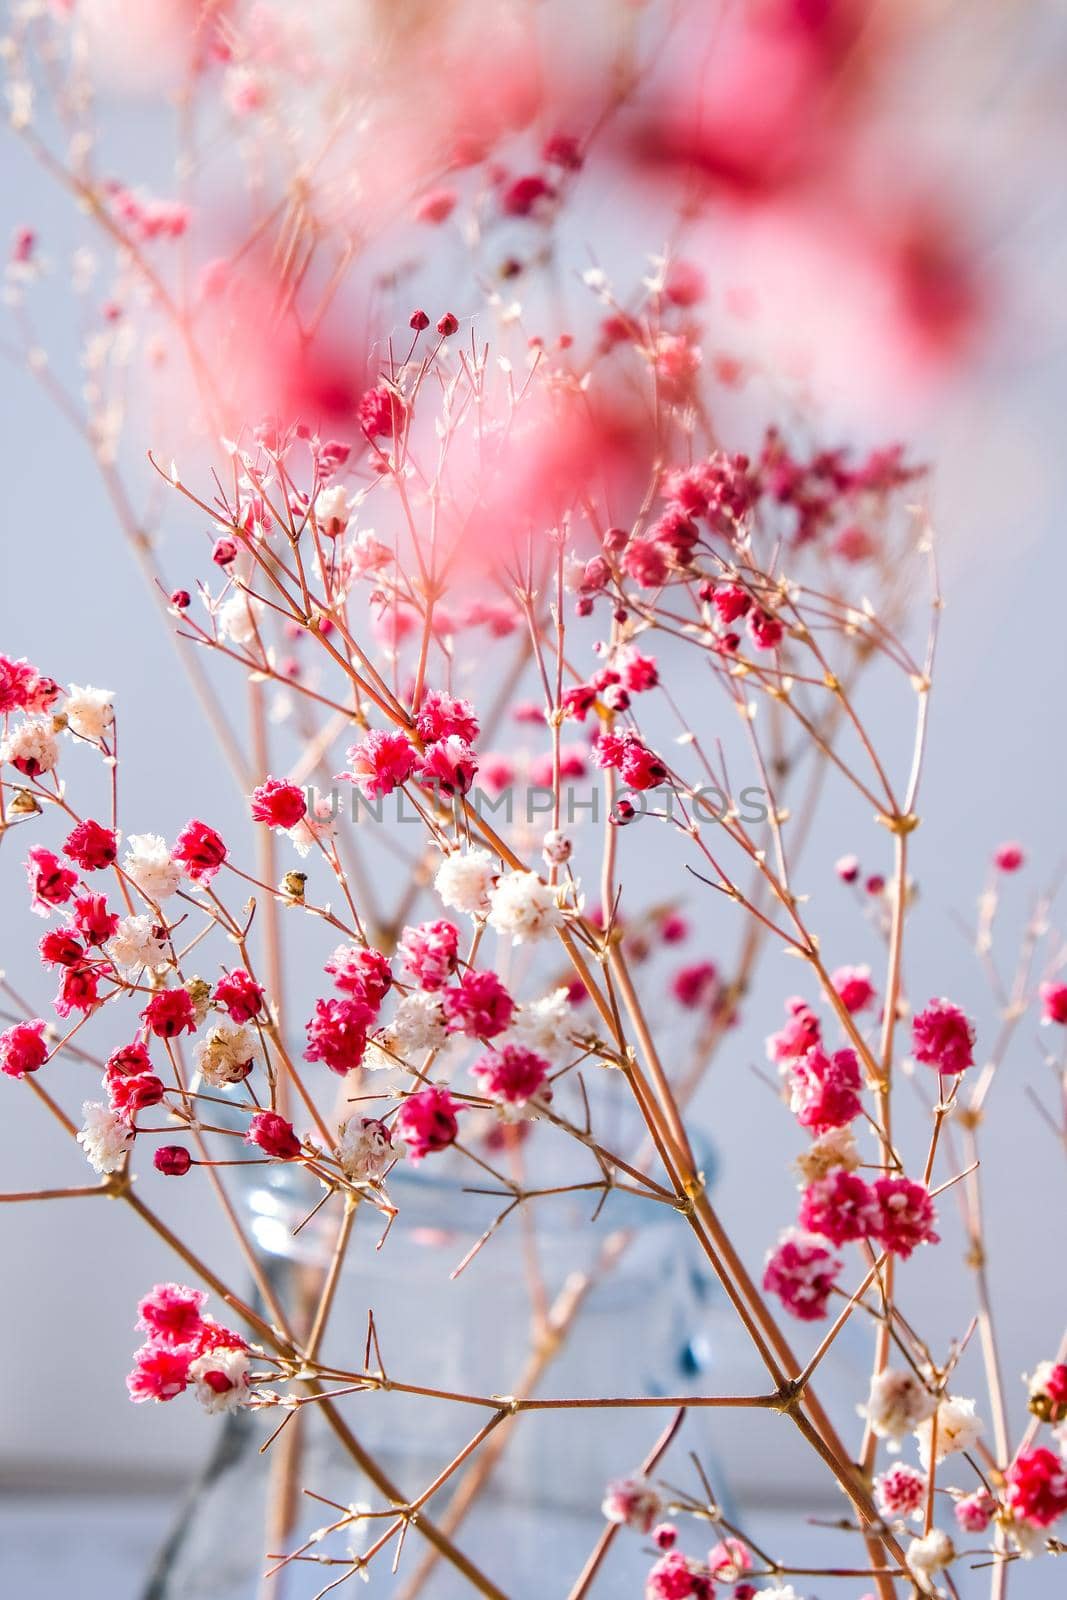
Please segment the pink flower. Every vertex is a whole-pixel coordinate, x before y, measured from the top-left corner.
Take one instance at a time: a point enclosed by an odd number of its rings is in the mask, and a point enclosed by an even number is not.
[[[37,946],[44,965],[69,967],[76,966],[84,960],[85,954],[84,946],[67,930],[52,930],[44,935]]]
[[[1039,992],[1042,1004],[1042,1021],[1046,1023],[1067,1024],[1067,982],[1042,982]]]
[[[156,993],[142,1012],[141,1017],[155,1035],[162,1038],[174,1038],[184,1031],[195,1032],[196,1022],[193,1002],[184,987],[171,990],[163,990]]]
[[[712,603],[720,621],[726,625],[738,620],[748,613],[752,605],[751,597],[744,588],[736,584],[721,584],[716,586],[712,596]]]
[[[799,1219],[800,1226],[809,1232],[824,1236],[837,1246],[867,1237],[879,1227],[880,1211],[875,1194],[867,1183],[856,1174],[838,1168],[809,1185],[802,1197]]]
[[[776,648],[781,642],[784,632],[783,624],[776,616],[759,608],[753,608],[748,617],[747,626],[750,637],[758,649],[768,650]]]
[[[855,967],[844,966],[835,970],[831,975],[831,983],[845,1007],[852,1014],[862,1011],[870,1006],[876,998],[876,990],[870,979],[870,969],[866,966]]]
[[[447,1089],[431,1086],[405,1099],[399,1110],[396,1121],[396,1133],[407,1147],[411,1160],[417,1164],[428,1154],[442,1151],[454,1142],[458,1133],[457,1112],[459,1108]]]
[[[83,939],[89,944],[102,945],[115,933],[119,922],[118,914],[110,911],[103,895],[83,895],[76,901],[71,913],[73,925]]]
[[[636,734],[628,731],[621,734],[606,732],[597,736],[592,749],[593,759],[600,769],[617,769],[629,788],[639,791],[648,790],[664,782],[668,775],[667,767],[658,756],[647,748]]]
[[[76,872],[62,864],[56,855],[42,846],[34,846],[28,852],[26,866],[32,896],[31,907],[37,914],[47,916],[51,908],[68,903],[79,881]]]
[[[736,1537],[728,1537],[714,1545],[708,1554],[707,1565],[713,1580],[722,1583],[734,1583],[746,1572],[751,1571],[753,1564],[751,1554],[742,1540]]]
[[[193,1165],[190,1153],[185,1147],[178,1145],[159,1146],[154,1153],[153,1164],[156,1170],[167,1176],[185,1176]]]
[[[135,1404],[152,1400],[158,1402],[169,1401],[184,1391],[188,1384],[189,1368],[194,1358],[193,1347],[173,1347],[148,1343],[135,1352],[133,1369],[125,1379],[130,1398]]]
[[[652,1530],[652,1539],[657,1548],[664,1551],[672,1549],[677,1541],[677,1529],[675,1525],[670,1523],[661,1523]]]
[[[881,1213],[873,1231],[883,1248],[906,1260],[919,1244],[940,1242],[934,1229],[936,1214],[928,1190],[923,1184],[905,1177],[881,1177],[872,1185]]]
[[[802,1126],[818,1134],[846,1124],[860,1115],[862,1107],[859,1095],[861,1076],[857,1057],[851,1049],[843,1049],[829,1056],[817,1045],[791,1064],[789,1075],[791,1095],[790,1106]]]
[[[197,820],[190,820],[178,835],[171,853],[174,859],[182,865],[188,877],[195,882],[209,882],[227,858],[227,848],[220,834],[204,822]]]
[[[801,997],[793,997],[785,1002],[789,1019],[778,1033],[770,1035],[767,1040],[767,1059],[777,1063],[789,1062],[807,1054],[809,1050],[821,1044],[821,1025],[815,1013]]]
[[[627,1526],[647,1535],[662,1507],[662,1499],[656,1489],[643,1478],[629,1478],[609,1483],[602,1501],[602,1513],[607,1521],[618,1526]]]
[[[503,1105],[519,1108],[538,1095],[545,1086],[549,1071],[549,1063],[533,1051],[518,1045],[506,1044],[498,1050],[490,1050],[471,1065],[471,1072],[485,1096]]]
[[[1039,1447],[1019,1455],[1008,1469],[1006,1480],[1006,1503],[1013,1516],[1033,1527],[1047,1528],[1067,1512],[1067,1465],[1047,1448]]]
[[[658,1561],[649,1572],[645,1589],[645,1600],[710,1600],[713,1592],[712,1580],[706,1569],[697,1562],[678,1551],[673,1550]]]
[[[420,738],[428,745],[454,734],[469,745],[476,741],[480,731],[478,719],[470,701],[454,697],[442,691],[430,690],[425,694],[416,719],[416,728]]]
[[[980,1534],[985,1532],[996,1512],[997,1503],[986,1489],[980,1489],[956,1502],[954,1511],[958,1524],[963,1531],[973,1534]]]
[[[377,949],[355,945],[345,945],[337,948],[325,964],[324,970],[332,979],[336,988],[340,991],[362,1001],[368,1006],[377,1011],[393,983],[393,979],[388,958]]]
[[[458,930],[455,925],[443,919],[405,928],[397,946],[397,953],[404,967],[414,978],[419,987],[428,990],[436,990],[443,987],[456,969],[458,958]]]
[[[340,999],[320,999],[316,1001],[315,1015],[306,1024],[307,1044],[303,1058],[309,1061],[320,1061],[336,1074],[342,1076],[360,1064],[366,1047],[367,1031],[376,1016],[374,1010],[361,1000],[345,997]]]
[[[300,1155],[301,1145],[292,1125],[287,1119],[276,1113],[266,1110],[253,1114],[245,1138],[246,1142],[259,1148],[270,1158],[287,1161],[296,1159]]]
[[[1014,873],[1021,869],[1025,861],[1025,856],[1021,845],[1015,842],[1005,842],[996,849],[993,859],[995,867],[1000,871],[1006,873]]]
[[[501,190],[499,204],[504,215],[516,217],[528,217],[538,208],[554,198],[555,190],[541,174],[527,174],[514,179]]]
[[[98,992],[98,987],[102,971],[99,965],[80,963],[64,969],[59,993],[54,1002],[54,1007],[59,1017],[68,1017],[72,1011],[91,1012],[101,1003]]]
[[[659,684],[659,672],[656,658],[641,654],[632,646],[628,646],[616,653],[615,664],[621,673],[624,685],[632,693],[648,692]]]
[[[835,864],[835,870],[838,876],[843,882],[851,884],[857,880],[860,872],[860,862],[856,856],[851,854],[840,857]]]
[[[418,775],[421,782],[449,796],[465,794],[471,786],[478,769],[477,756],[463,738],[453,734],[442,738],[431,745],[418,763]]]
[[[153,1072],[131,1075],[119,1072],[113,1073],[108,1072],[106,1082],[110,1109],[130,1121],[140,1111],[161,1103],[165,1094],[165,1085]]]
[[[399,435],[403,432],[406,409],[404,401],[388,387],[383,384],[365,392],[358,403],[357,417],[360,428],[370,438]]]
[[[926,1475],[918,1469],[904,1463],[898,1463],[890,1467],[874,1480],[874,1490],[877,1508],[884,1517],[904,1517],[923,1509],[925,1505],[927,1485]]]
[[[915,1016],[912,1023],[913,1047],[917,1061],[933,1066],[943,1074],[958,1074],[973,1065],[974,1027],[960,1009],[948,1000],[942,998],[929,1001],[925,1010]]]
[[[113,864],[117,857],[117,846],[115,832],[90,819],[86,819],[75,826],[64,843],[62,851],[84,871],[100,870]]]
[[[622,565],[625,572],[640,588],[657,588],[665,583],[670,573],[670,563],[665,549],[650,538],[642,537],[631,540],[622,557]]]
[[[714,997],[718,988],[718,971],[711,961],[702,961],[681,968],[671,980],[671,992],[681,1005],[690,1009],[709,1003]]]
[[[453,189],[437,189],[427,193],[418,202],[415,209],[415,217],[417,221],[436,225],[444,222],[451,214],[457,204],[458,196]]]
[[[265,823],[273,828],[288,830],[296,826],[306,815],[307,807],[306,796],[298,785],[271,777],[252,791],[251,798],[251,813],[253,820]]]
[[[0,716],[15,711],[44,711],[59,696],[59,688],[51,680],[40,678],[35,668],[23,659],[16,661],[0,653]],[[42,684],[54,688],[55,692],[47,703],[41,702]]]
[[[152,1071],[152,1061],[147,1049],[139,1040],[114,1051],[106,1060],[106,1071],[109,1078],[119,1075],[135,1077]]]
[[[444,990],[441,997],[449,1031],[462,1033],[473,1038],[492,1038],[503,1032],[509,1025],[515,1010],[514,1002],[499,978],[493,972],[468,972],[461,979],[458,985]]]
[[[152,1342],[170,1345],[186,1345],[194,1342],[198,1336],[202,1325],[201,1313],[208,1297],[203,1291],[174,1283],[156,1284],[138,1305],[138,1328],[147,1333]]]
[[[9,1076],[19,1078],[36,1071],[47,1061],[49,1053],[44,1037],[46,1023],[40,1018],[15,1024],[0,1035],[0,1071]]]
[[[417,755],[408,738],[403,733],[372,730],[361,742],[348,750],[347,757],[352,771],[338,776],[355,784],[367,799],[376,799],[387,795],[409,779],[415,767]]]
[[[240,1024],[249,1021],[260,1012],[265,991],[243,968],[237,968],[222,977],[217,983],[213,992],[213,999],[225,1009],[232,1020]]]
[[[844,1264],[820,1239],[788,1229],[774,1250],[769,1253],[763,1279],[763,1287],[778,1297],[789,1312],[800,1320],[808,1321],[821,1320],[827,1314],[827,1302]]]

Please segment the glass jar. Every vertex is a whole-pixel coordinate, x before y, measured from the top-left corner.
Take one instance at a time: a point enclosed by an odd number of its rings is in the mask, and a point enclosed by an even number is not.
[[[368,1367],[404,1384],[476,1396],[594,1397],[683,1395],[707,1384],[705,1370],[716,1354],[716,1324],[731,1326],[700,1265],[684,1222],[672,1208],[617,1189],[541,1196],[514,1211],[471,1258],[470,1251],[507,1203],[507,1197],[470,1192],[472,1167],[445,1158],[395,1168],[387,1184],[398,1213],[379,1249],[385,1219],[368,1205],[360,1207],[320,1351],[320,1361],[346,1373],[364,1371],[370,1313],[376,1336]],[[158,1561],[142,1600],[256,1600],[259,1595],[310,1596],[346,1572],[349,1551],[364,1552],[387,1526],[377,1517],[313,1543],[306,1555],[344,1564],[291,1563],[283,1585],[262,1587],[263,1553],[286,1554],[343,1514],[318,1499],[381,1510],[385,1503],[311,1403],[264,1454],[260,1448],[281,1417],[276,1411],[238,1413],[226,1421],[216,1451]],[[605,1526],[599,1507],[606,1482],[636,1470],[674,1414],[669,1407],[573,1409],[562,1407],[520,1414],[506,1422],[433,1498],[427,1514],[447,1532],[453,1496],[471,1501],[453,1542],[513,1600],[565,1596]],[[346,1422],[404,1497],[414,1499],[449,1465],[493,1414],[483,1406],[389,1391],[351,1393],[337,1402]],[[333,1200],[293,1234],[320,1196],[302,1170],[260,1166],[246,1196],[250,1230],[283,1304],[315,1303],[338,1227],[340,1200]],[[476,1592],[446,1560],[427,1566],[428,1543],[409,1528],[396,1574],[391,1572],[396,1543],[375,1557],[368,1573],[375,1593],[401,1600],[449,1600]],[[637,1592],[653,1558],[647,1538],[622,1529],[603,1568],[603,1593]],[[685,1420],[685,1444],[708,1465],[708,1412],[694,1411]],[[477,1494],[469,1494],[487,1451],[496,1458]],[[289,1490],[283,1487],[282,1451],[288,1451]]]

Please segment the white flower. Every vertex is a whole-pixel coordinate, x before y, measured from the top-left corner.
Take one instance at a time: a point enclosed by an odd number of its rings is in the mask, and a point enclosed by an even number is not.
[[[490,905],[490,890],[497,873],[492,859],[486,850],[474,849],[464,853],[456,852],[445,857],[435,876],[435,887],[445,906],[473,915],[486,915]]]
[[[759,1591],[758,1600],[801,1600],[792,1585],[787,1585]]]
[[[434,994],[421,991],[414,991],[399,1001],[395,1015],[385,1034],[386,1043],[401,1057],[420,1052],[440,1048],[449,1038],[441,1004]]]
[[[403,1147],[393,1147],[389,1130],[379,1119],[363,1117],[357,1114],[348,1119],[341,1130],[337,1148],[338,1159],[346,1175],[357,1183],[377,1180],[398,1156],[403,1155]]]
[[[175,862],[165,841],[161,836],[153,834],[129,836],[123,863],[124,871],[142,893],[157,904],[172,896],[181,885],[183,874],[181,866]]]
[[[316,843],[328,846],[336,836],[339,807],[330,797],[314,788],[309,796],[309,806],[306,815],[287,833],[300,856],[306,857]]]
[[[975,1399],[944,1397],[937,1408],[936,1461],[940,1462],[949,1454],[971,1450],[984,1432],[984,1424],[975,1413]],[[930,1444],[932,1425],[932,1417],[923,1420],[915,1430],[919,1445],[920,1460],[925,1468],[929,1466]]]
[[[21,768],[31,775],[49,772],[55,767],[58,759],[58,745],[52,730],[52,721],[41,718],[26,720],[11,729],[0,746],[0,761],[21,764]]]
[[[846,1125],[829,1131],[813,1141],[795,1161],[794,1166],[800,1178],[800,1187],[804,1187],[824,1177],[833,1170],[840,1169],[850,1172],[860,1166],[861,1158],[852,1128]]]
[[[157,970],[168,963],[168,951],[156,934],[156,921],[150,914],[140,914],[121,919],[113,935],[104,946],[105,951],[124,977],[130,978],[143,967]]]
[[[99,742],[114,720],[113,692],[86,686],[82,687],[72,684],[63,708],[69,728],[76,734],[85,739]]]
[[[499,934],[510,935],[514,943],[542,938],[559,926],[563,919],[555,890],[542,882],[535,872],[517,871],[503,875],[490,893],[489,923]]]
[[[235,1411],[247,1403],[250,1395],[249,1381],[250,1359],[248,1352],[242,1349],[220,1347],[197,1358],[189,1366],[188,1373],[197,1400],[209,1414],[215,1414]]]
[[[571,1049],[569,1034],[572,1009],[566,988],[561,987],[540,999],[521,1006],[513,1020],[510,1031],[515,1038],[538,1053],[551,1058],[558,1057]]]
[[[907,1563],[914,1575],[924,1578],[947,1567],[955,1558],[955,1550],[952,1539],[944,1531],[934,1528],[925,1537],[912,1539],[907,1552]]]
[[[92,1168],[101,1176],[118,1171],[133,1141],[133,1132],[123,1119],[99,1102],[84,1102],[82,1110],[85,1124],[76,1136]]]
[[[248,1074],[255,1052],[255,1039],[250,1030],[243,1026],[234,1027],[227,1024],[220,1024],[209,1032],[196,1046],[195,1055],[197,1067],[205,1082],[214,1087],[221,1087],[242,1081]]]
[[[911,1372],[887,1370],[873,1377],[865,1413],[872,1431],[877,1437],[899,1439],[914,1431],[934,1413],[935,1402],[919,1379]]]
[[[320,490],[314,502],[314,515],[319,528],[331,537],[343,531],[347,524],[349,515],[348,499],[344,488],[340,486]]]
[[[218,608],[216,618],[221,634],[236,645],[246,645],[255,638],[256,630],[255,619],[262,610],[262,602],[239,590]]]

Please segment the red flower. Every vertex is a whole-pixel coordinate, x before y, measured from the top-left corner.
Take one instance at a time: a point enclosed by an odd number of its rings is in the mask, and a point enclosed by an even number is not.
[[[184,1031],[195,1032],[196,1024],[194,1008],[190,996],[184,988],[158,991],[142,1012],[141,1017],[156,1036],[163,1038],[176,1037]]]
[[[668,775],[666,766],[658,756],[647,748],[636,734],[628,731],[621,734],[606,732],[599,735],[594,742],[592,751],[595,764],[602,769],[617,769],[629,788],[639,791],[648,790],[664,782]]]
[[[395,433],[398,437],[403,431],[406,408],[404,401],[384,384],[363,393],[357,407],[357,419],[360,427],[367,436],[373,438],[385,435],[392,437]]]
[[[227,858],[227,849],[220,834],[205,823],[194,819],[187,823],[177,837],[172,852],[173,858],[182,864],[188,877],[195,882],[209,882]]]
[[[106,1081],[110,1107],[113,1111],[129,1120],[139,1111],[161,1103],[165,1093],[165,1087],[161,1079],[152,1072],[135,1075],[129,1075],[118,1072],[108,1074]]]
[[[419,1162],[428,1154],[442,1151],[454,1142],[458,1133],[457,1112],[459,1108],[447,1089],[431,1086],[405,1099],[398,1112],[395,1131],[408,1148],[409,1155],[413,1163]]]
[[[431,990],[441,989],[456,969],[458,958],[458,929],[446,919],[439,920],[405,928],[397,947],[397,952],[404,966],[422,989]]]
[[[824,1236],[837,1246],[867,1237],[878,1229],[881,1214],[875,1193],[867,1183],[856,1174],[837,1169],[809,1185],[802,1197],[799,1220],[800,1226],[810,1232]]]
[[[103,895],[85,895],[77,900],[72,912],[72,920],[79,934],[88,944],[102,945],[114,934],[119,922],[118,914],[110,911]]]
[[[166,1176],[185,1176],[192,1166],[192,1159],[186,1147],[176,1145],[158,1147],[154,1154],[153,1163],[157,1171]]]
[[[41,915],[48,916],[49,908],[68,903],[79,880],[75,872],[61,863],[54,853],[41,846],[34,846],[28,852],[26,865],[32,896],[32,909]]]
[[[152,1062],[146,1047],[138,1040],[115,1051],[106,1060],[106,1070],[109,1078],[116,1075],[138,1076],[152,1071]]]
[[[934,1228],[936,1214],[927,1187],[906,1177],[883,1177],[876,1180],[873,1187],[881,1213],[874,1231],[879,1243],[893,1254],[906,1260],[919,1244],[940,1242]]]
[[[1006,842],[998,847],[994,855],[994,863],[998,870],[1007,873],[1013,873],[1021,869],[1025,861],[1025,857],[1022,847],[1016,842]]]
[[[456,987],[444,989],[441,997],[450,1031],[462,1033],[473,1038],[492,1038],[503,1032],[509,1025],[515,1010],[514,1002],[499,978],[493,972],[467,972]]]
[[[511,1107],[522,1107],[544,1089],[549,1071],[549,1063],[533,1051],[522,1046],[506,1044],[498,1050],[489,1051],[473,1063],[470,1070],[482,1090],[490,1099]]]
[[[72,967],[82,961],[85,955],[84,946],[71,934],[65,930],[53,930],[44,935],[37,946],[43,963],[50,966]]]
[[[187,1387],[189,1367],[195,1355],[191,1347],[171,1347],[148,1343],[137,1351],[134,1356],[135,1366],[125,1381],[132,1401],[140,1403],[150,1400],[161,1402],[173,1399]]]
[[[516,217],[528,217],[537,206],[554,198],[555,190],[541,174],[527,174],[514,179],[500,191],[500,208],[504,215]]]
[[[914,1017],[912,1025],[913,1047],[917,1061],[933,1066],[941,1073],[958,1074],[973,1065],[974,1027],[959,1008],[944,998],[931,1000],[923,1011]]]
[[[767,1044],[767,1053],[770,1060],[777,1063],[791,1061],[807,1054],[812,1048],[821,1044],[821,1027],[817,1016],[802,998],[794,997],[785,1002],[789,1019],[779,1032],[768,1037]]]
[[[1063,1025],[1067,1023],[1067,983],[1059,982],[1045,982],[1040,985],[1040,996],[1042,1003],[1042,1021]]]
[[[260,1012],[265,990],[242,968],[237,968],[222,977],[215,986],[213,997],[216,1002],[223,1006],[232,1020],[240,1024],[249,1021]]]
[[[138,1317],[137,1327],[147,1333],[153,1343],[175,1346],[193,1344],[198,1337],[202,1326],[202,1311],[208,1296],[201,1290],[170,1282],[155,1285],[148,1295],[141,1300],[137,1307]]]
[[[292,1125],[287,1119],[271,1111],[260,1111],[252,1116],[245,1138],[247,1143],[257,1146],[273,1159],[292,1160],[299,1156],[301,1147]]]
[[[36,1071],[47,1061],[49,1052],[44,1039],[46,1024],[41,1018],[15,1024],[0,1035],[0,1071],[12,1077],[19,1078]]]
[[[306,815],[307,803],[305,794],[298,786],[287,781],[271,777],[254,789],[250,798],[252,819],[275,828],[288,830],[296,826]]]
[[[59,993],[53,1004],[59,1017],[68,1017],[73,1010],[89,1013],[101,1003],[98,992],[101,969],[99,965],[81,963],[64,969]]]
[[[752,609],[749,615],[747,625],[750,636],[757,648],[767,650],[775,648],[780,644],[784,632],[783,625],[777,617],[761,609]]]
[[[338,948],[325,964],[324,970],[332,979],[338,990],[364,1002],[376,1012],[394,982],[388,958],[380,950],[347,944]]]
[[[862,1107],[859,1096],[861,1077],[858,1061],[853,1050],[844,1049],[829,1056],[817,1045],[790,1066],[791,1107],[802,1126],[818,1134],[851,1122],[861,1113]]]
[[[306,1025],[308,1043],[303,1056],[308,1061],[321,1061],[332,1071],[342,1076],[360,1064],[366,1044],[368,1026],[373,1022],[375,1013],[367,1004],[354,998],[317,999],[315,1014]]]
[[[338,776],[356,785],[367,799],[375,799],[388,795],[410,778],[416,764],[417,754],[409,739],[403,733],[372,730],[361,742],[348,750],[347,757],[352,771]]]
[[[671,980],[671,992],[682,1006],[691,1009],[712,1001],[718,989],[718,974],[715,965],[709,961],[703,961],[681,968]]]
[[[1033,1527],[1047,1528],[1067,1512],[1067,1465],[1047,1448],[1040,1447],[1019,1455],[1008,1470],[1006,1481],[1006,1503],[1015,1517]]]
[[[763,1287],[780,1298],[786,1309],[798,1319],[806,1321],[820,1320],[827,1314],[827,1302],[844,1263],[820,1240],[789,1230],[768,1257],[763,1280]]]
[[[430,690],[425,694],[416,721],[417,732],[424,743],[430,744],[455,734],[468,744],[473,744],[480,732],[479,723],[471,702],[440,691]]]
[[[869,968],[844,966],[837,969],[831,974],[831,982],[846,1009],[853,1014],[866,1009],[876,998],[876,990],[870,980]]]
[[[465,740],[457,735],[449,735],[432,744],[419,762],[418,775],[421,782],[448,796],[465,794],[470,788],[478,769],[477,757]]]
[[[113,864],[117,857],[117,846],[115,832],[90,819],[86,819],[75,826],[64,843],[62,851],[84,871],[100,870]]]

